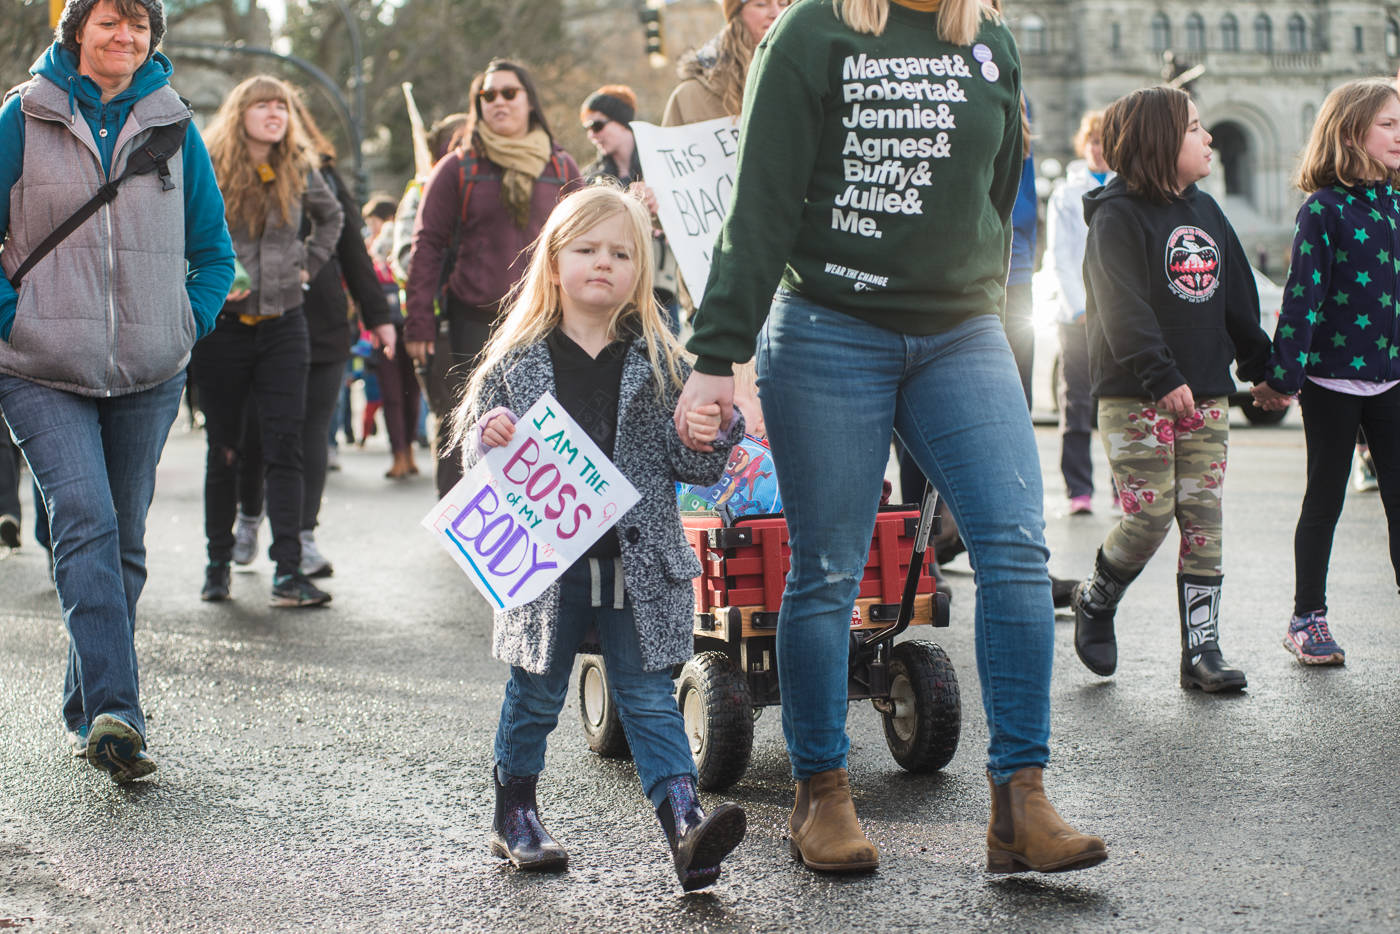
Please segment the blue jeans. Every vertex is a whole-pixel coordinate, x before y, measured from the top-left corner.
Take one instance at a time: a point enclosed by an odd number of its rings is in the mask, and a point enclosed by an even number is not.
[[[138,668],[134,643],[136,605],[146,580],[145,522],[155,487],[156,467],[178,409],[185,379],[184,372],[144,392],[106,398],[84,397],[0,373],[0,402],[17,443],[28,462],[49,513],[56,585],[71,644],[61,712],[68,729],[78,729],[100,714],[115,714],[145,735],[145,723],[138,696]]]
[[[534,674],[514,665],[507,684],[495,741],[495,757],[502,770],[513,776],[537,775],[543,769],[547,737],[557,724],[566,695],[577,648],[596,625],[611,690],[642,786],[654,807],[666,799],[666,781],[680,775],[697,776],[682,717],[674,697],[670,670],[644,671],[630,597],[615,591],[619,565],[610,559],[581,559],[570,567],[561,578],[557,649],[546,674]],[[615,596],[621,596],[621,608],[615,607]]]
[[[1034,436],[1016,366],[999,320],[991,315],[977,317],[941,334],[918,338],[884,330],[780,290],[756,345],[758,384],[790,534],[791,563],[778,620],[777,643],[783,726],[795,780],[845,766],[849,742],[845,732],[850,615],[866,562],[892,434],[895,430],[926,476],[942,492],[965,541],[976,575],[976,639],[978,672],[990,735],[988,769],[999,783],[1024,766],[1043,766],[1048,759],[1049,689],[1053,643],[1053,610],[1043,532],[1042,482]]]

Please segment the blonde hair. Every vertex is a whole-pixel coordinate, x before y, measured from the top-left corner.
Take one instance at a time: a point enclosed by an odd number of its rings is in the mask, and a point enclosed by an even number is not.
[[[668,386],[677,392],[683,385],[681,366],[682,347],[665,324],[653,294],[651,219],[643,203],[614,184],[599,183],[567,195],[553,210],[533,244],[527,270],[505,298],[506,312],[476,362],[462,399],[453,413],[452,446],[462,443],[474,427],[472,418],[487,379],[513,352],[542,340],[562,321],[561,289],[556,280],[558,257],[565,247],[599,224],[621,214],[633,244],[633,260],[638,273],[631,295],[614,312],[608,324],[608,340],[619,340],[629,329],[640,334],[653,372],[659,399]]]
[[[1000,20],[999,12],[983,0],[943,0],[938,9],[938,33],[940,38],[954,45],[964,46],[971,45],[975,39],[983,19]],[[836,9],[841,19],[853,31],[877,36],[882,34],[887,24],[890,0],[837,0]]]
[[[246,231],[250,237],[257,238],[262,235],[271,207],[276,207],[285,226],[292,222],[294,206],[299,203],[305,188],[307,171],[313,167],[307,152],[308,144],[297,113],[296,91],[280,79],[267,75],[255,75],[237,85],[219,108],[205,137],[219,186],[225,200],[226,216],[230,229]],[[267,162],[275,176],[270,182],[264,182],[248,149],[244,128],[244,115],[254,104],[281,99],[287,106],[287,131],[279,142],[271,147]]]
[[[1364,140],[1376,116],[1385,105],[1398,98],[1395,82],[1388,78],[1367,78],[1347,82],[1329,93],[1314,124],[1294,179],[1294,185],[1307,195],[1333,184],[1348,186],[1377,179],[1400,185],[1400,173],[1393,172],[1365,151]]]
[[[1083,157],[1087,156],[1087,146],[1090,140],[1097,136],[1102,140],[1104,114],[1103,110],[1090,110],[1083,114],[1077,131],[1073,139],[1073,149],[1078,156]]]

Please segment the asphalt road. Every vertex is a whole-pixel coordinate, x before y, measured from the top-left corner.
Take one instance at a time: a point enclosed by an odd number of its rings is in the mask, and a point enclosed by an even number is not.
[[[932,777],[902,774],[886,750],[878,715],[865,703],[850,708],[851,770],[860,818],[883,854],[878,873],[846,879],[814,875],[789,858],[784,834],[792,793],[776,709],[759,719],[749,773],[727,795],[746,806],[751,829],[712,893],[683,896],[630,763],[600,760],[585,749],[571,698],[550,750],[540,792],[548,825],[571,852],[570,870],[554,877],[519,876],[488,855],[491,741],[506,669],[489,657],[489,613],[452,562],[415,523],[432,502],[428,477],[393,484],[380,476],[390,460],[382,448],[347,452],[329,483],[319,542],[336,567],[331,608],[288,612],[267,607],[271,568],[265,559],[234,578],[235,603],[202,605],[202,435],[175,430],[166,453],[150,523],[151,572],[137,633],[152,752],[161,766],[153,779],[123,789],[60,750],[57,711],[66,642],[40,550],[30,541],[0,564],[0,924],[28,931],[402,930],[661,931],[1080,931],[1400,931],[1400,754],[1400,614],[1377,495],[1351,494],[1336,539],[1330,589],[1333,630],[1349,653],[1345,669],[1305,670],[1279,645],[1291,605],[1291,536],[1302,486],[1303,444],[1296,414],[1279,429],[1246,429],[1237,418],[1228,483],[1224,638],[1228,657],[1247,671],[1251,689],[1240,697],[1208,697],[1178,688],[1174,560],[1166,547],[1130,591],[1120,612],[1120,670],[1111,680],[1091,676],[1074,657],[1069,621],[1057,622],[1050,796],[1069,821],[1107,838],[1111,859],[1085,873],[993,877],[982,870],[988,802],[983,766],[986,739],[972,653],[972,577],[963,558],[952,564],[953,626],[937,635],[961,673],[963,740],[950,766]],[[1054,430],[1039,427],[1053,572],[1082,575],[1112,520],[1102,493],[1094,517],[1064,518]]]

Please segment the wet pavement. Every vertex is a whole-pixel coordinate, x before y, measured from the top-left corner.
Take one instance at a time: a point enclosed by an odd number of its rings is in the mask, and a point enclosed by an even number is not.
[[[951,563],[952,628],[934,633],[959,669],[964,710],[962,743],[948,768],[930,777],[903,774],[886,749],[879,716],[866,702],[850,707],[851,770],[860,818],[883,855],[878,873],[850,878],[817,876],[790,859],[784,834],[792,794],[776,708],[759,718],[749,772],[726,795],[747,808],[750,830],[713,892],[683,896],[630,762],[597,759],[584,746],[572,693],[550,750],[540,792],[547,824],[571,852],[570,870],[558,876],[519,876],[488,855],[491,742],[506,669],[489,657],[489,612],[454,564],[416,523],[432,502],[432,480],[385,481],[385,450],[347,451],[329,482],[318,541],[335,564],[330,608],[295,611],[269,609],[270,563],[234,575],[232,604],[201,604],[203,435],[175,430],[165,456],[149,527],[150,576],[137,633],[151,748],[161,767],[152,780],[121,788],[60,748],[57,711],[66,642],[42,553],[30,540],[0,565],[0,929],[36,931],[385,930],[853,931],[857,930],[1400,931],[1400,752],[1400,616],[1377,494],[1349,494],[1331,565],[1331,620],[1349,659],[1345,669],[1303,670],[1280,645],[1292,593],[1291,537],[1302,487],[1303,439],[1296,413],[1279,429],[1235,428],[1227,486],[1224,639],[1228,657],[1249,673],[1250,691],[1237,697],[1209,697],[1178,688],[1174,562],[1168,545],[1128,593],[1120,613],[1120,669],[1111,680],[1092,676],[1074,657],[1069,620],[1057,621],[1050,796],[1070,822],[1107,838],[1110,861],[1082,873],[997,877],[984,873],[986,738],[972,652],[972,578],[964,557]],[[1104,492],[1092,517],[1065,518],[1054,429],[1039,428],[1054,573],[1082,575],[1112,520]]]

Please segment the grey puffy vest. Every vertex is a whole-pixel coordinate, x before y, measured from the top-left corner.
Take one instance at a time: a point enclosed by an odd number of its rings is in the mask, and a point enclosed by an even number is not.
[[[114,396],[145,390],[169,379],[185,367],[197,332],[185,284],[183,157],[168,162],[174,189],[165,191],[156,172],[125,180],[114,202],[103,207],[25,275],[20,287],[9,341],[0,340],[0,370],[51,387],[87,396]],[[0,261],[9,276],[33,248],[106,183],[92,130],[81,114],[70,114],[66,91],[44,78],[37,76],[19,90],[25,122],[24,162],[20,178],[11,189],[9,227]],[[165,86],[138,100],[118,133],[110,175],[119,176],[136,144],[146,139],[154,128],[187,118],[190,112],[173,90]]]

